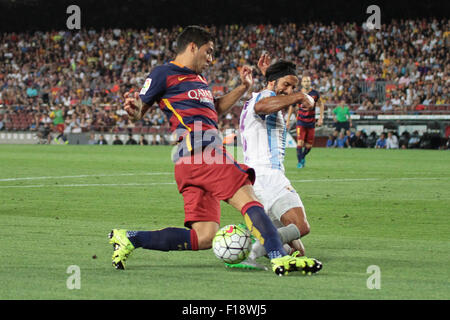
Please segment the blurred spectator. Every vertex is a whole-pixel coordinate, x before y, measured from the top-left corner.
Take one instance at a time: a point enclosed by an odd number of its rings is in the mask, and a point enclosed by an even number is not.
[[[388,135],[386,141],[386,149],[398,149],[399,147],[399,142],[397,136],[390,131],[389,130]]]
[[[391,103],[391,106],[395,106],[397,108],[402,105],[402,102],[400,98],[397,93],[394,93],[393,97],[392,98],[389,102]],[[391,108],[392,110],[392,107]]]
[[[377,140],[377,136],[376,132],[372,131],[369,135],[366,140],[367,147],[370,148],[374,148],[376,144]]]
[[[401,135],[399,139],[399,147],[402,149],[407,149],[409,144],[410,136],[409,132],[405,131],[401,134]]]
[[[385,133],[381,133],[381,134],[377,141],[376,142],[375,148],[378,149],[386,149],[387,145],[387,143]]]
[[[50,124],[48,123],[46,123],[38,127],[37,136],[39,140],[38,144],[50,144],[52,139],[51,132]]]
[[[97,141],[95,139],[95,135],[96,134],[92,133],[91,132],[90,137],[88,141],[88,144],[91,145],[97,144]]]
[[[339,134],[338,138],[336,140],[336,147],[339,148],[346,148],[350,147],[349,141],[347,136],[345,135],[343,131],[342,130]]]
[[[352,137],[350,140],[350,146],[353,148],[366,148],[366,145],[364,135],[362,132],[363,131],[358,130]]]
[[[385,112],[389,112],[393,110],[393,106],[391,100],[387,99],[381,109],[381,111]]]
[[[115,145],[123,145],[123,143],[121,139],[120,139],[118,135],[115,135],[115,137],[112,144]]]
[[[326,143],[326,147],[329,148],[335,148],[336,146],[336,139],[334,135],[330,134]]]
[[[420,137],[418,131],[414,131],[410,138],[408,142],[408,148],[419,148],[420,146]]]
[[[108,143],[106,139],[105,140],[104,135],[100,135],[100,137],[97,143],[99,145],[107,145]]]
[[[345,134],[346,134],[348,145],[348,147],[352,148],[351,147],[351,143],[353,138],[354,140],[355,135],[354,131],[353,133],[350,129],[348,130],[346,130]]]
[[[139,145],[148,145],[148,141],[146,140],[144,135],[142,133],[140,136]]]
[[[128,139],[125,144],[128,145],[137,145],[137,141],[134,139],[132,134],[129,134],[128,137]]]

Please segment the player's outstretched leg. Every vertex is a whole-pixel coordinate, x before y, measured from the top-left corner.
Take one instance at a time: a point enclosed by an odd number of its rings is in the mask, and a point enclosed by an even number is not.
[[[123,229],[114,229],[108,234],[109,239],[109,243],[113,245],[114,252],[112,258],[112,265],[117,269],[125,269],[125,262],[129,256],[135,248],[128,238],[127,235],[127,231]]]
[[[190,230],[182,228],[164,228],[166,229],[151,231],[129,231],[122,229],[113,229],[109,235],[110,240],[108,241],[113,245],[114,251],[112,259],[113,259],[113,266],[117,269],[125,269],[125,262],[133,250],[137,248],[142,248],[152,250],[164,251],[193,250],[198,250],[198,239],[196,231],[192,229]]]

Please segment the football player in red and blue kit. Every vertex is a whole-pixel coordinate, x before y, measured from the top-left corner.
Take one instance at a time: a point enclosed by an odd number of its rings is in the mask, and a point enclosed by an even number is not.
[[[218,116],[226,113],[253,84],[252,68],[244,65],[240,70],[241,85],[220,98],[214,98],[207,81],[201,74],[213,61],[214,44],[212,35],[206,29],[196,26],[189,26],[177,37],[176,58],[169,63],[153,68],[139,93],[125,94],[125,110],[133,121],[139,120],[156,102],[166,115],[178,139],[178,148],[173,158],[175,165],[175,178],[179,192],[183,195],[185,216],[184,223],[185,228],[168,228],[152,231],[133,231],[121,229],[113,229],[109,236],[114,248],[113,259],[113,266],[118,269],[124,269],[126,259],[133,250],[140,247],[145,249],[165,251],[178,250],[196,250],[211,249],[212,240],[220,226],[220,200],[225,201],[240,211],[249,230],[264,246],[271,261],[273,271],[281,275],[289,271],[299,270],[313,273],[319,271],[322,265],[318,260],[286,255],[276,229],[264,211],[263,206],[255,196],[252,185],[255,178],[254,170],[236,162],[223,146],[218,129]]]
[[[306,94],[310,95],[315,100],[315,105],[311,108],[307,108],[302,105],[298,105],[296,131],[297,129],[297,157],[298,161],[297,168],[303,168],[305,165],[305,158],[313,146],[315,134],[315,125],[320,126],[323,124],[324,106],[323,102],[321,101],[319,92],[311,88],[311,78],[308,76],[303,76],[301,83],[302,87],[301,91]],[[316,117],[315,108],[319,106],[320,113],[316,124]],[[289,120],[294,108],[290,107],[288,114],[288,126],[289,124]]]

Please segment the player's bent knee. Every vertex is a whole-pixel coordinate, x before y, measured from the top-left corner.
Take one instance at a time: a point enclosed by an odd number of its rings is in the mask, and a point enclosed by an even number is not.
[[[212,248],[212,242],[215,235],[215,232],[197,232],[198,250],[204,250]]]
[[[198,242],[198,249],[200,250],[204,250],[211,249],[212,247],[212,241],[214,237],[199,237]]]
[[[311,229],[309,224],[306,220],[305,222],[301,223],[301,225],[296,227],[300,228],[299,229],[302,237],[305,236],[310,233],[310,229]]]
[[[198,245],[198,249],[200,250],[204,250],[212,248],[212,241],[219,228],[219,224],[215,222],[196,222],[192,224],[192,228],[195,230],[197,237]]]
[[[293,224],[296,225],[300,232],[301,236],[301,237],[305,236],[310,233],[310,226],[307,220],[306,221],[306,217],[303,213],[302,209],[302,214],[298,214],[297,210],[296,209],[298,208],[294,208],[289,211],[281,217],[281,222],[285,225]]]
[[[301,237],[303,237],[310,233],[310,226],[308,222],[303,220],[297,220],[290,222],[294,224],[295,224],[299,230],[301,235]]]

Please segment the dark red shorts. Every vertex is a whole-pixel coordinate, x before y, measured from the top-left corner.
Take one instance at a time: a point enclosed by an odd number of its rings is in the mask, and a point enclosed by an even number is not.
[[[302,140],[306,143],[311,145],[312,146],[314,141],[315,133],[315,128],[310,128],[302,126],[297,126],[297,142],[298,140]]]
[[[63,123],[59,123],[61,124],[57,124],[56,127],[57,132],[62,133],[64,133],[65,124]]]
[[[194,156],[189,156],[191,163],[186,163],[187,157],[179,159],[175,165],[175,177],[178,187],[179,192],[183,195],[185,214],[185,220],[184,225],[189,228],[193,222],[200,221],[213,221],[220,224],[220,201],[229,199],[243,186],[249,184],[253,184],[255,180],[255,173],[253,169],[243,164],[238,163],[225,151],[222,153],[218,152],[223,162],[209,164],[204,162],[195,164],[193,160]]]

